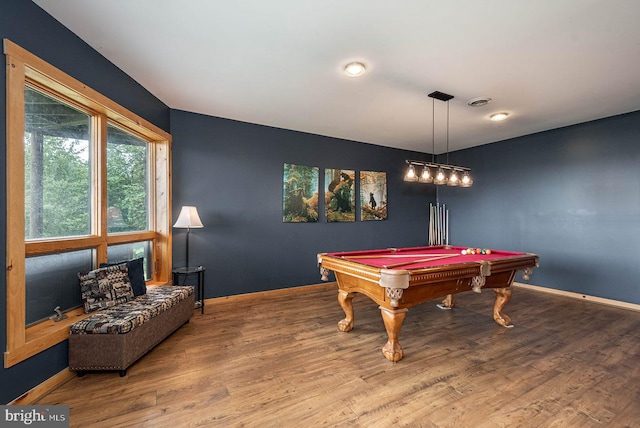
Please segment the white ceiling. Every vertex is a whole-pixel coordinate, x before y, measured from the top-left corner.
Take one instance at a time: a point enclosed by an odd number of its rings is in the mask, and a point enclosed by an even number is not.
[[[76,0],[33,0],[37,4],[170,107],[176,109],[392,147],[432,152],[432,99],[426,96],[435,89],[456,96],[450,103],[449,150],[475,146],[640,109],[640,0],[439,0],[234,0],[120,0],[98,1]],[[435,101],[436,153],[446,152],[446,103]],[[355,60],[365,62],[368,72],[358,79],[345,77],[342,67]],[[466,101],[484,95],[494,100],[485,107],[468,107]],[[498,111],[510,112],[510,119],[499,123],[489,122],[488,115]]]

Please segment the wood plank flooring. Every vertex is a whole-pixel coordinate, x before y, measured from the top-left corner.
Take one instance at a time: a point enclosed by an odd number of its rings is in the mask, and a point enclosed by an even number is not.
[[[399,337],[406,356],[396,364],[387,361],[380,351],[387,339],[380,312],[372,301],[360,294],[354,299],[355,329],[348,333],[338,332],[337,323],[342,317],[335,286],[305,287],[297,291],[237,300],[221,300],[207,306],[205,315],[195,312],[193,319],[130,368],[126,377],[120,378],[117,373],[91,373],[82,378],[74,378],[40,400],[38,404],[70,404],[71,426],[76,427],[376,427],[640,427],[640,313],[518,288],[504,311],[511,316],[516,328],[508,329],[496,325],[491,317],[494,292],[458,294],[455,310],[440,311],[433,301],[409,309]]]

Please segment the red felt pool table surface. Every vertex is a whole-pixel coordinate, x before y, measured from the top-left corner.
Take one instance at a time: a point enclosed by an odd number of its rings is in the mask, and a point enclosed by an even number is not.
[[[462,254],[466,246],[439,246],[400,248],[343,252],[322,253],[317,256],[322,278],[328,281],[330,271],[334,272],[338,288],[338,301],[346,316],[338,324],[339,331],[348,332],[355,326],[352,301],[357,293],[365,295],[378,304],[388,335],[388,341],[382,349],[384,356],[391,361],[398,361],[404,356],[398,340],[399,332],[408,308],[426,301],[440,297],[447,296],[438,306],[443,309],[452,309],[455,304],[453,294],[472,290],[479,293],[483,289],[492,289],[496,295],[493,311],[493,318],[499,325],[512,328],[511,318],[501,311],[511,298],[511,285],[518,271],[522,269],[523,279],[527,280],[538,263],[537,254],[490,249],[483,254],[481,249],[473,254]]]
[[[422,247],[398,248],[327,253],[328,256],[344,259],[374,267],[390,269],[416,269],[464,263],[474,263],[521,256],[526,256],[528,253],[488,249],[491,254],[461,254],[469,247],[453,246],[426,246]],[[399,264],[403,265],[395,267]]]

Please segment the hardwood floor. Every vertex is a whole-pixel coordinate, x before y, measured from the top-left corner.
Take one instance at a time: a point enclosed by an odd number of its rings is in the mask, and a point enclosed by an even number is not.
[[[355,329],[348,333],[338,332],[337,323],[344,315],[337,302],[337,286],[323,286],[253,298],[222,300],[207,305],[204,316],[197,311],[189,322],[130,368],[124,379],[116,373],[91,373],[82,378],[74,378],[40,400],[38,404],[70,404],[71,426],[112,427],[193,427],[197,426],[296,427],[334,426],[357,427],[623,427],[640,426],[640,313],[518,288],[504,311],[513,318],[515,328],[507,329],[496,325],[491,316],[494,292],[457,294],[457,308],[445,312],[435,307],[435,300],[409,309],[399,337],[406,356],[396,364],[387,361],[380,351],[387,338],[379,310],[371,300],[359,294],[354,300]]]

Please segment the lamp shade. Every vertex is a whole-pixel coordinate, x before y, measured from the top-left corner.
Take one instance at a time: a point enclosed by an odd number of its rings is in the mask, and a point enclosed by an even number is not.
[[[204,227],[199,217],[196,206],[183,206],[177,220],[173,226],[173,227],[178,228],[202,228]]]

